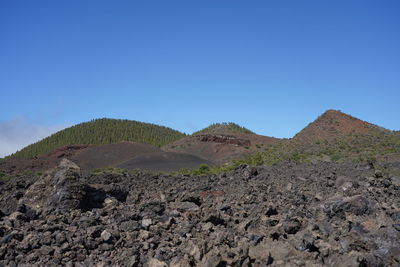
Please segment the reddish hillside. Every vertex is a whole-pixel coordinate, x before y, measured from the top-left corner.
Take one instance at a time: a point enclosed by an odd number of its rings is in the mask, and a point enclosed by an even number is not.
[[[383,131],[388,132],[390,131],[370,123],[366,122],[336,110],[328,110],[311,123],[304,129],[294,136],[293,140],[308,143],[314,143],[317,141],[327,140],[338,139],[345,137],[361,135],[368,135]]]
[[[58,148],[50,152],[37,157],[28,159],[10,158],[0,162],[0,170],[7,173],[18,173],[26,171],[42,171],[50,169],[58,165],[62,158],[66,158],[70,159],[79,165],[84,170],[89,170],[101,168],[112,167],[142,154],[149,153],[162,152],[162,150],[154,146],[147,144],[131,142],[121,142],[121,143],[101,145],[71,145]]]
[[[266,146],[273,144],[280,140],[280,139],[253,134],[239,133],[213,133],[201,132],[201,134],[194,135],[181,139],[162,148],[166,151],[185,153],[191,154],[215,163],[223,163],[228,162],[234,159],[238,159],[255,152],[264,150]]]
[[[60,147],[52,151],[38,156],[33,158],[8,158],[0,162],[0,171],[8,173],[19,173],[29,171],[35,172],[42,171],[53,168],[58,165],[61,159],[66,157],[68,158],[78,154],[87,149],[91,145],[69,145]]]

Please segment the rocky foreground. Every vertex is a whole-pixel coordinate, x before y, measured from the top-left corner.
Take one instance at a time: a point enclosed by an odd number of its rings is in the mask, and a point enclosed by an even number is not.
[[[39,178],[18,178],[1,184],[0,255],[0,265],[14,266],[16,265],[118,266],[322,266],[400,266],[400,177],[384,175],[371,164],[343,164],[323,163],[318,165],[285,163],[270,167],[256,167],[242,166],[228,173],[216,176],[191,177],[144,174],[131,175],[81,175],[79,167],[67,160],[63,160],[59,167]]]

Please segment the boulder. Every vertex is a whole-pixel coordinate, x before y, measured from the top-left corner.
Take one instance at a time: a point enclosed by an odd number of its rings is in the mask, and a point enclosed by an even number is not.
[[[65,212],[77,209],[84,211],[92,210],[94,208],[101,208],[108,197],[115,198],[120,201],[125,201],[128,194],[127,191],[119,186],[111,185],[92,185],[88,184],[82,179],[79,166],[67,159],[63,159],[55,169],[45,174],[29,188],[19,202],[20,205],[24,205],[35,210],[40,210],[44,209],[53,210],[59,212]]]
[[[341,198],[329,201],[324,204],[323,208],[328,217],[332,217],[337,216],[344,218],[344,213],[346,212],[355,215],[359,216],[364,215],[368,215],[372,213],[374,205],[372,201],[361,195],[357,195],[345,198]]]

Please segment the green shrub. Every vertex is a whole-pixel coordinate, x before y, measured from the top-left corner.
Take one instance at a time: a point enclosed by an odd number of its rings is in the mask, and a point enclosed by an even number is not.
[[[10,180],[16,177],[14,176],[16,175],[9,174],[2,172],[0,172],[0,181],[5,181]]]

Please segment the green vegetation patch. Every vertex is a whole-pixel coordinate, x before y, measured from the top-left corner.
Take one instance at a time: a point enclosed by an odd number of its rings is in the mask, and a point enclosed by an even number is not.
[[[176,172],[173,172],[170,174],[175,175],[182,175],[195,176],[199,176],[211,174],[218,174],[229,171],[239,166],[240,164],[241,163],[235,161],[230,164],[215,166],[211,166],[206,164],[202,164],[197,168],[191,169],[183,168]]]
[[[253,134],[255,133],[246,128],[232,122],[227,122],[223,123],[216,123],[212,124],[206,128],[203,129],[192,134],[194,135],[198,134],[213,133],[238,133]]]
[[[130,170],[119,168],[115,168],[109,167],[111,168],[97,169],[92,171],[91,173],[95,175],[110,174],[124,175],[125,174],[131,175],[135,175],[141,172],[139,171],[141,170]]]
[[[34,144],[28,146],[12,155],[10,157],[25,158],[30,158],[45,153],[49,152],[61,146],[77,144],[110,144],[124,141],[128,141],[146,143],[160,147],[169,143],[173,142],[186,136],[185,134],[167,127],[135,121],[103,118],[79,124],[58,132]]]
[[[108,175],[106,174],[118,175],[133,176],[141,174],[151,174],[155,175],[159,174],[163,174],[165,175],[167,173],[160,171],[154,171],[139,169],[127,170],[129,169],[118,168],[108,167],[110,168],[97,169],[90,172],[89,173],[93,175]]]
[[[11,180],[18,177],[24,177],[31,176],[29,177],[36,176],[40,176],[44,173],[43,172],[25,171],[17,173],[7,173],[0,171],[0,181],[6,181]]]
[[[5,181],[13,179],[15,176],[13,175],[2,172],[0,172],[0,181]]]

